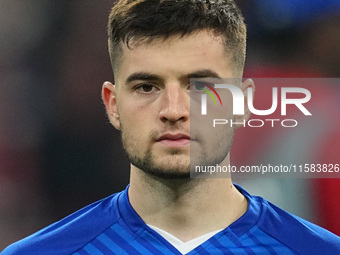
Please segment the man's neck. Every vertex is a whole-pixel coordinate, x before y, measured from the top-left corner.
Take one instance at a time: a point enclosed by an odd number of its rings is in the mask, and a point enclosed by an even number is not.
[[[245,213],[247,209],[247,201],[245,197],[239,193],[232,183],[230,179],[212,178],[204,179],[170,180],[163,180],[152,177],[140,170],[132,166],[129,193],[129,197],[131,205],[143,220],[147,224],[153,225],[166,231],[185,242],[212,231],[225,228],[235,221]]]

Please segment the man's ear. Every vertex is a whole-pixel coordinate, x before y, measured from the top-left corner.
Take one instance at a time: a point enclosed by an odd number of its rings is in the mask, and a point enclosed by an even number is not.
[[[247,122],[249,119],[251,115],[251,113],[248,106],[248,97],[251,96],[254,101],[255,87],[255,85],[253,80],[251,79],[247,79],[242,83],[240,87],[244,95],[244,115],[236,115],[236,120],[237,124],[239,122],[243,123],[245,121]],[[250,88],[252,93],[248,93],[248,90],[250,90]],[[236,125],[237,128],[241,126],[242,125]]]
[[[119,116],[117,108],[116,91],[116,86],[109,82],[104,82],[103,86],[102,87],[102,98],[104,105],[105,105],[107,114],[111,123],[116,129],[120,130],[120,123]]]

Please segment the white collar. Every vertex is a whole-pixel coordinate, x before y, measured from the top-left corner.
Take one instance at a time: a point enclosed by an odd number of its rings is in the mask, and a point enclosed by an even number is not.
[[[173,235],[157,227],[148,224],[148,226],[159,234],[178,250],[183,254],[185,254],[191,251],[203,243],[222,230],[223,229],[213,231],[205,234],[189,241],[185,242],[182,241]]]

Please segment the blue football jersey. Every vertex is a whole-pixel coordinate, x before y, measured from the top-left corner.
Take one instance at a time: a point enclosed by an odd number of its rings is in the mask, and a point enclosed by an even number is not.
[[[149,227],[145,223],[134,210],[130,204],[128,196],[128,186],[125,190],[92,204],[22,240],[15,243],[4,250],[0,255],[105,255],[116,254],[123,255],[182,254],[160,235]],[[238,189],[248,200],[249,204],[247,212],[236,221],[188,253],[189,255],[222,254],[233,254],[237,255],[256,254],[282,254],[331,255],[340,254],[340,238],[326,230],[302,219],[286,212],[260,197],[252,196],[239,186],[235,185]]]

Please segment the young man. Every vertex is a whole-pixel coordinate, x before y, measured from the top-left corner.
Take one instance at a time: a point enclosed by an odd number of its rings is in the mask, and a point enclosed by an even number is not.
[[[198,128],[193,129],[190,111],[190,94],[194,89],[190,78],[241,78],[245,59],[246,29],[240,12],[232,0],[203,1],[199,0],[165,0],[161,1],[139,0],[122,0],[112,10],[109,22],[109,48],[115,79],[115,85],[105,81],[102,91],[102,96],[110,121],[115,128],[121,130],[123,145],[131,162],[131,172],[130,185],[123,191],[95,203],[7,248],[1,255],[29,254],[72,254],[76,255],[91,254],[303,254],[340,254],[340,238],[319,227],[287,213],[259,197],[253,197],[240,187],[233,184],[230,178],[190,178],[191,155],[201,166],[216,162],[223,166],[229,166],[229,151],[232,143],[234,128],[223,129],[223,139],[217,136],[206,139],[206,134]],[[250,79],[239,85],[242,91],[254,86]],[[226,111],[225,115],[238,121],[238,117],[233,117],[231,111]],[[243,118],[248,119],[249,113],[246,108]],[[197,155],[189,154],[194,150]]]

